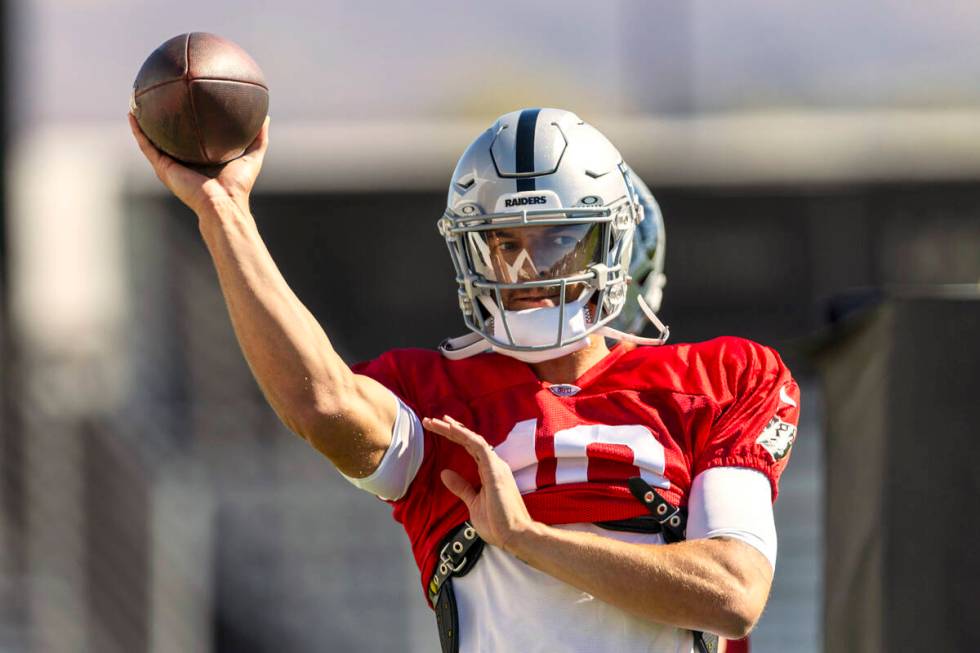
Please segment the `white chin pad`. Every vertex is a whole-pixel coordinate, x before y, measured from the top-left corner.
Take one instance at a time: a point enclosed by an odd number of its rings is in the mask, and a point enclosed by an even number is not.
[[[505,318],[515,345],[522,346],[546,346],[555,343],[558,337],[560,312],[560,307],[535,307],[514,311],[505,311],[504,320],[495,316],[493,327],[493,337],[504,342],[510,342],[504,323]],[[566,306],[563,333],[563,338],[575,337],[584,334],[587,328],[583,306],[575,302]]]
[[[505,311],[502,317],[494,304],[487,302],[493,317],[493,337],[502,342],[510,342],[512,336],[515,346],[547,346],[556,343],[559,331],[559,320],[562,316],[560,307],[538,307],[513,311]],[[532,351],[519,351],[499,346],[492,346],[496,352],[527,362],[540,362],[553,359],[581,349],[588,346],[588,339],[584,337],[588,329],[586,314],[587,294],[578,300],[566,304],[564,314],[564,324],[561,330],[563,339],[578,338],[574,342],[544,350]]]
[[[531,351],[522,351],[507,349],[492,345],[492,349],[496,352],[522,361],[528,363],[538,363],[558,358],[565,355],[578,351],[588,346],[589,342],[588,338],[583,338],[579,340],[561,347],[557,347],[545,350]]]

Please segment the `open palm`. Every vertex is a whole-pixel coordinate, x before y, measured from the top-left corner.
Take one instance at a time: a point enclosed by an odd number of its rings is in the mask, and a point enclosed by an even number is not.
[[[469,510],[470,522],[483,539],[490,544],[506,550],[513,537],[526,529],[533,523],[518,489],[510,467],[482,437],[450,417],[445,416],[441,419],[426,418],[423,422],[426,428],[462,446],[473,458],[477,464],[481,483],[480,488],[474,489],[459,473],[448,469],[442,471],[441,478],[446,487],[463,501]]]
[[[133,115],[129,114],[128,118],[132,132],[142,152],[150,163],[157,176],[172,193],[193,210],[198,211],[208,203],[230,199],[242,210],[248,211],[248,199],[260,170],[269,142],[269,118],[267,117],[259,133],[242,156],[224,165],[216,176],[211,178],[177,161],[155,147],[142,131]]]

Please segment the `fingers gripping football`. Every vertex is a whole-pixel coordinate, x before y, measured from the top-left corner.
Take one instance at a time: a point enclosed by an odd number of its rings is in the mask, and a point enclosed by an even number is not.
[[[128,118],[132,133],[142,153],[148,160],[157,176],[171,192],[192,209],[198,211],[210,200],[223,196],[234,201],[244,210],[248,210],[248,199],[260,170],[269,142],[269,117],[265,122],[258,135],[242,155],[222,166],[213,179],[188,166],[182,164],[158,149],[143,132],[133,115],[129,114]]]
[[[133,115],[129,113],[128,118],[131,130],[140,150],[149,162],[160,181],[184,203],[193,208],[204,186],[208,182],[208,178],[187,167],[180,164],[154,146],[143,132]]]
[[[438,419],[427,418],[422,421],[426,428],[463,447],[476,462],[481,482],[481,488],[473,488],[459,473],[448,469],[442,471],[441,478],[447,488],[464,502],[469,510],[471,523],[484,540],[492,545],[507,549],[515,536],[524,531],[533,523],[518,489],[511,470],[507,463],[497,455],[485,439],[449,416]]]
[[[167,171],[174,162],[172,158],[164,154],[153,145],[141,130],[136,119],[132,114],[128,114],[128,119],[131,130],[140,150],[150,163],[158,177],[166,184],[167,182]]]

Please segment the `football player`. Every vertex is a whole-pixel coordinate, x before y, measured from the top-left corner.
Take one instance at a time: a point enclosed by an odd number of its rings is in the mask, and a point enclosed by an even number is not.
[[[196,212],[245,356],[270,403],[286,425],[326,456],[352,483],[389,502],[410,540],[426,596],[435,609],[443,651],[705,651],[714,649],[717,635],[739,639],[754,626],[766,602],[777,554],[772,505],[796,433],[799,389],[775,351],[744,339],[724,337],[702,343],[665,345],[668,332],[653,313],[664,279],[656,261],[640,293],[630,293],[631,260],[643,222],[660,218],[645,210],[634,177],[611,142],[571,112],[554,109],[526,109],[503,115],[464,152],[451,179],[447,207],[438,224],[456,270],[457,298],[468,334],[444,342],[438,350],[394,350],[352,369],[337,355],[319,324],[292,293],[263,244],[247,203],[269,141],[268,123],[247,153],[209,180],[157,151],[131,120],[134,136],[162,182]],[[658,338],[643,338],[611,326],[633,300],[660,331]],[[642,246],[649,246],[651,222],[646,222]]]

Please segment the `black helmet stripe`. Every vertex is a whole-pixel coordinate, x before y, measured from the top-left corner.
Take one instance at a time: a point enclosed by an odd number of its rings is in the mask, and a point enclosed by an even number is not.
[[[536,123],[540,109],[524,109],[520,114],[517,127],[515,147],[516,154],[515,169],[516,174],[535,172],[534,156]],[[535,177],[517,177],[516,182],[516,188],[518,192],[536,190]]]

